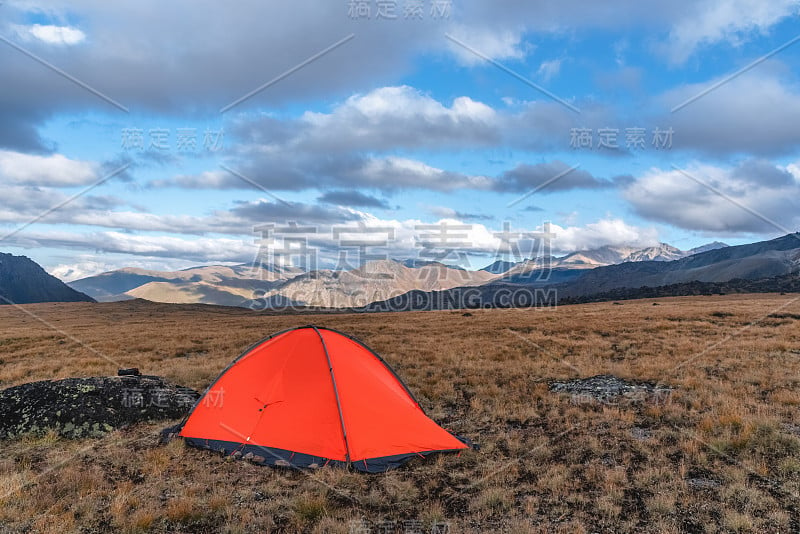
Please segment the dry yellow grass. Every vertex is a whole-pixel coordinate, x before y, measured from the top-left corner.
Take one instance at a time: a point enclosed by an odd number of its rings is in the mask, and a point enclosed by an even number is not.
[[[115,374],[117,367],[134,367],[201,390],[240,352],[262,337],[288,327],[314,323],[354,334],[382,355],[404,379],[429,414],[442,425],[483,445],[481,450],[434,458],[384,475],[364,475],[333,469],[301,473],[227,461],[208,452],[185,448],[179,441],[159,447],[156,434],[168,423],[131,427],[97,440],[67,441],[51,435],[0,442],[0,532],[346,532],[366,521],[375,528],[393,526],[398,532],[448,527],[451,532],[788,532],[800,530],[800,323],[800,302],[790,295],[735,295],[633,301],[567,306],[552,310],[481,310],[392,314],[266,315],[235,309],[141,303],[31,305],[22,310],[0,306],[0,387],[43,379]],[[676,389],[660,402],[604,406],[548,392],[547,381],[604,374],[662,382]]]

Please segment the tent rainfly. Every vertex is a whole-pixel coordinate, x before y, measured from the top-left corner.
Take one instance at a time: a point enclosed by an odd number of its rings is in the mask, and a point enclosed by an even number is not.
[[[382,472],[399,466],[411,459],[441,452],[456,452],[471,447],[469,440],[456,437],[439,426],[427,416],[404,383],[380,357],[359,341],[338,331],[309,325],[280,332],[255,344],[229,365],[200,398],[184,421],[168,431],[179,435],[190,445],[246,458],[265,465],[311,468],[329,465],[348,467],[364,472]]]

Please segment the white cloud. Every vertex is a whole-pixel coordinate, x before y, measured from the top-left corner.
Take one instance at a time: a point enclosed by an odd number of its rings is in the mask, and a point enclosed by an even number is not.
[[[47,269],[50,274],[65,282],[70,282],[103,273],[123,267],[132,267],[132,263],[140,263],[130,258],[126,258],[127,265],[120,265],[112,262],[104,261],[99,261],[87,255],[78,255],[75,259],[77,261],[66,264],[59,264]]]
[[[800,185],[800,163],[791,163],[793,164],[789,164],[786,168],[787,172],[791,173],[795,179]]]
[[[59,231],[26,233],[24,240],[19,244],[30,247],[45,247],[100,251],[104,253],[117,253],[138,256],[177,259],[185,261],[216,262],[242,262],[251,261],[258,247],[254,243],[252,237],[247,239],[214,238],[204,237],[194,238],[160,235],[138,235],[114,231],[83,233]]]
[[[545,83],[549,81],[560,73],[562,63],[562,59],[555,59],[542,62],[537,72],[538,77],[542,79]]]
[[[721,77],[699,83],[679,86],[656,98],[654,104],[667,110],[680,105],[697,96],[701,96],[673,113],[664,112],[660,119],[654,119],[663,126],[668,125],[674,129],[675,148],[694,150],[716,154],[795,154],[800,144],[800,130],[795,125],[800,122],[800,89],[795,85],[786,81],[787,66],[774,59],[761,64],[755,69],[723,84],[707,94],[702,93],[725,79]]]
[[[78,79],[101,83],[102,91],[127,106],[147,111],[176,113],[218,108],[264,83],[268,73],[278,74],[354,32],[359,37],[242,104],[237,111],[260,106],[279,106],[287,102],[338,96],[391,79],[401,79],[411,72],[419,55],[454,51],[456,59],[475,65],[484,60],[442,37],[448,32],[484,53],[501,61],[524,59],[531,47],[523,38],[531,34],[562,35],[567,31],[578,36],[595,29],[622,32],[631,28],[645,35],[656,35],[672,28],[672,48],[684,56],[700,42],[715,41],[750,31],[765,31],[793,11],[797,0],[742,0],[649,2],[560,0],[556,2],[507,1],[501,7],[491,2],[468,0],[460,3],[451,20],[434,20],[429,17],[418,23],[367,23],[347,17],[347,7],[339,2],[323,3],[308,0],[291,3],[244,2],[235,10],[209,0],[161,2],[154,0],[140,0],[121,9],[118,2],[49,0],[45,11],[56,22],[35,26],[21,24],[28,13],[44,11],[33,2],[14,2],[4,7],[3,28],[15,21],[29,39],[57,44],[87,43],[59,56],[58,66]],[[0,55],[0,71],[12,73],[3,79],[10,113],[5,122],[13,120],[17,138],[22,125],[40,124],[61,111],[107,110],[108,103],[52,83],[52,74],[44,69],[19,67],[13,54]],[[79,28],[67,25],[68,18],[79,19],[82,27],[91,28],[90,40]],[[16,145],[44,147],[31,133]],[[264,54],[263,50],[286,50],[291,54]]]
[[[163,271],[172,272],[202,265],[202,262],[165,258],[125,255],[127,254],[108,254],[99,259],[93,254],[76,254],[69,263],[58,263],[51,265],[42,264],[48,273],[67,283],[84,278],[123,268],[135,268],[153,271]],[[223,265],[229,262],[216,262]]]
[[[521,31],[474,26],[455,25],[450,32],[455,39],[472,49],[472,51],[454,42],[450,42],[450,48],[459,62],[468,66],[478,65],[487,61],[480,56],[487,57],[497,61],[510,60],[520,60],[525,58],[528,51],[522,42]]]
[[[575,224],[578,221],[580,213],[576,211],[572,211],[570,212],[559,212],[558,214],[564,224],[571,226]]]
[[[122,266],[143,266],[142,261],[209,263],[207,262],[248,262],[253,260],[258,248],[251,235],[238,239],[233,238],[142,235],[112,231],[82,233],[62,231],[26,232],[25,237],[17,239],[16,246],[28,247],[42,247],[94,251],[94,255],[78,254],[79,261],[55,266],[50,270],[54,275],[67,279],[75,279]],[[453,264],[465,254],[485,256],[495,254],[503,248],[503,242],[495,234],[502,229],[480,224],[470,224],[460,218],[444,217],[434,222],[419,219],[387,220],[364,213],[362,221],[367,227],[392,228],[395,235],[382,250],[369,250],[370,254],[384,252],[391,258],[412,258],[423,257],[422,234],[436,234],[439,230],[429,225],[443,225],[450,240],[440,244],[453,246],[454,252],[444,259]],[[620,219],[602,219],[586,225],[563,227],[553,224],[551,229],[555,234],[552,249],[560,254],[610,245],[623,246],[649,246],[658,243],[658,235],[654,229],[633,226]],[[323,265],[336,265],[340,243],[333,236],[330,225],[316,225],[316,231],[307,234],[310,248],[318,248],[318,256]],[[123,260],[106,261],[97,259],[96,250],[107,254],[123,254]],[[544,231],[539,227],[526,229],[520,228],[511,231]],[[351,221],[352,228],[357,228],[356,223]]]
[[[410,86],[390,86],[351,96],[328,112],[307,112],[297,119],[281,119],[265,114],[250,118],[241,116],[231,129],[231,135],[238,140],[228,165],[270,191],[299,190],[330,187],[367,187],[387,190],[412,188],[448,191],[462,188],[489,190],[497,186],[491,178],[433,167],[415,158],[406,151],[460,151],[493,147],[518,148],[542,152],[567,148],[569,128],[576,124],[572,112],[555,102],[541,100],[514,102],[513,108],[500,111],[467,96],[455,97],[449,106]],[[226,171],[213,170],[208,172],[155,180],[151,185],[158,187],[210,188],[229,189],[250,187],[247,182]],[[588,108],[582,115],[580,125],[590,127],[608,125],[611,117],[604,109]],[[586,173],[579,171],[548,190],[553,190]],[[503,190],[520,190],[516,184],[503,184]]]
[[[34,185],[41,186],[66,186],[87,185],[97,180],[98,165],[92,162],[70,159],[60,154],[45,156],[34,155],[4,150],[0,150],[0,184]]]
[[[668,55],[673,62],[682,63],[700,47],[725,41],[735,46],[748,38],[751,34],[764,33],[775,24],[786,17],[798,12],[798,0],[718,0],[713,2],[698,2],[689,9],[685,17],[677,22],[670,33]]]
[[[486,190],[492,187],[493,179],[482,176],[470,176],[447,171],[431,166],[419,161],[405,158],[391,156],[383,159],[370,159],[355,175],[359,186],[387,189],[400,188],[425,188],[433,190],[450,191],[461,189],[473,189]]]
[[[29,26],[19,25],[12,26],[19,37],[26,41],[38,40],[47,44],[59,46],[71,46],[82,42],[86,39],[86,35],[80,29],[68,26],[63,26],[34,24]]]
[[[659,243],[658,231],[653,228],[643,228],[631,225],[618,218],[607,218],[582,226],[574,226],[562,227],[555,224],[551,224],[551,231],[555,233],[552,245],[554,249],[563,253],[568,253],[576,251],[594,249],[605,246],[621,246],[644,247],[653,246]]]
[[[641,216],[689,230],[721,233],[729,235],[744,234],[772,234],[779,232],[796,230],[800,208],[800,184],[788,171],[759,160],[750,160],[730,169],[704,164],[692,164],[683,172],[676,170],[651,169],[626,188],[623,194]]]
[[[300,119],[293,146],[317,150],[362,149],[366,148],[383,149],[405,146],[457,145],[461,143],[476,144],[486,144],[499,136],[499,115],[492,107],[465,96],[456,97],[449,107],[417,89],[407,86],[391,86],[375,89],[365,94],[355,94],[328,113],[306,112]],[[274,121],[268,120],[270,125],[274,126]]]
[[[86,195],[67,202],[70,197],[61,191],[48,188],[31,188],[13,186],[4,188],[5,197],[0,206],[0,222],[21,225],[33,220],[45,224],[66,224],[135,231],[193,235],[221,234],[238,236],[243,235],[251,236],[255,225],[271,222],[284,222],[290,220],[298,220],[310,224],[316,223],[325,224],[357,220],[363,217],[362,212],[349,208],[296,202],[286,203],[263,199],[246,202],[237,202],[229,210],[216,210],[208,215],[200,216],[181,214],[158,214],[120,209],[126,203],[118,198]],[[8,231],[14,230],[10,225]],[[53,210],[54,206],[62,206]]]

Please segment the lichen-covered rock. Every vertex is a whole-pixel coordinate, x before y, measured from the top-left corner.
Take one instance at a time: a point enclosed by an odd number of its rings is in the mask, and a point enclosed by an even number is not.
[[[667,401],[672,391],[671,387],[650,382],[626,380],[612,375],[598,375],[593,377],[563,381],[554,381],[549,384],[550,391],[570,394],[574,402],[597,402],[605,404],[613,404],[621,401],[636,402],[653,402],[658,403]]]
[[[171,384],[156,376],[123,376],[115,377],[72,378],[54,381],[42,381],[25,384],[0,391],[0,439],[8,439],[27,433],[42,434],[51,429],[68,438],[98,437],[114,429],[141,422],[180,418],[186,414],[199,397],[199,393],[191,389]]]

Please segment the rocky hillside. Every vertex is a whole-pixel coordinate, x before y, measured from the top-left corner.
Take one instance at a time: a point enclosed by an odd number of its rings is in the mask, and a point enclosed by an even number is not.
[[[560,296],[574,297],[604,292],[619,288],[654,287],[695,281],[704,282],[724,282],[735,279],[755,280],[780,276],[796,272],[800,267],[800,233],[794,233],[772,240],[711,250],[669,262],[648,261],[644,262],[632,262],[598,268],[587,272],[572,282],[559,287]]]
[[[566,297],[559,299],[558,304],[570,304],[665,297],[678,296],[684,296],[715,295],[741,293],[800,293],[800,275],[795,274],[786,275],[768,278],[751,280],[745,279],[735,279],[724,282],[702,282],[696,281],[652,287],[626,288],[620,288],[606,292],[577,297]]]
[[[47,273],[42,267],[27,257],[0,253],[0,304],[22,304],[44,302],[95,302],[92,298],[68,286],[56,278]]]

